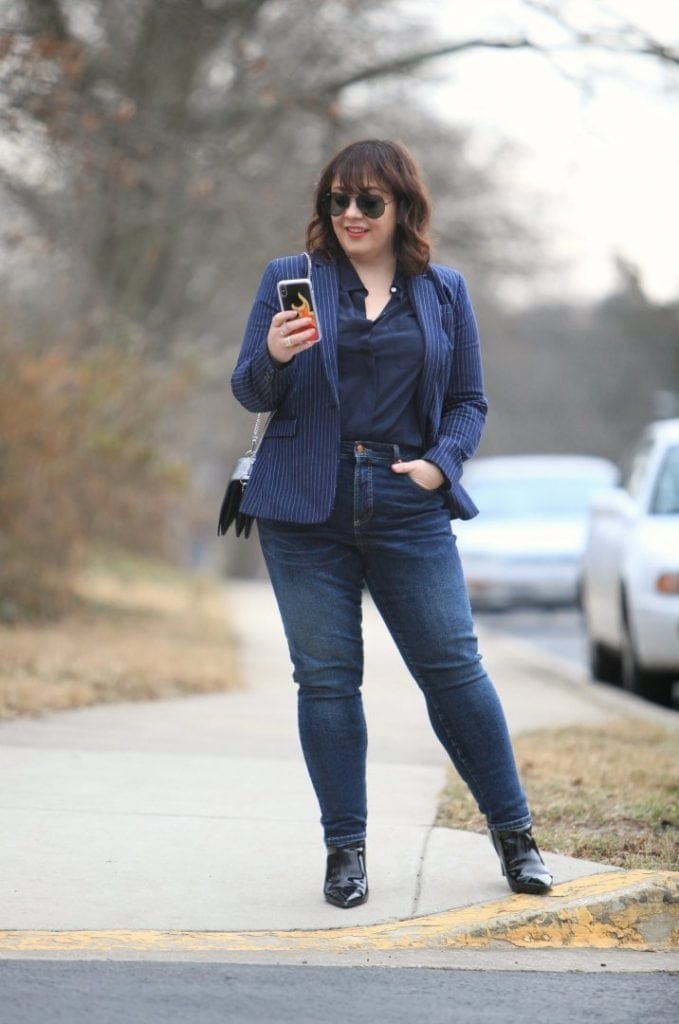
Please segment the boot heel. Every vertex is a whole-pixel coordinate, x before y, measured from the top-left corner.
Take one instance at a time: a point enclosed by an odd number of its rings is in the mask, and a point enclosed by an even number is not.
[[[552,885],[552,876],[546,866],[530,829],[497,832],[491,831],[491,839],[500,860],[502,873],[512,891],[516,893],[526,893],[540,895],[547,893]]]

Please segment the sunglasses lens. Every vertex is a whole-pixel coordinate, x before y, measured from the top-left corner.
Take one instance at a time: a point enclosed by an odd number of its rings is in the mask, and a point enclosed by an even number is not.
[[[326,203],[331,216],[339,216],[349,207],[351,199],[348,195],[338,192],[331,192],[326,197]]]
[[[357,205],[360,211],[367,217],[371,219],[376,219],[382,216],[385,210],[385,202],[382,197],[368,194],[362,194],[357,197]]]
[[[385,202],[382,196],[363,193],[356,196],[356,203],[359,210],[370,219],[376,219],[382,216],[385,210]],[[326,195],[326,205],[331,216],[339,216],[349,208],[351,201],[351,196],[340,192],[331,192]]]

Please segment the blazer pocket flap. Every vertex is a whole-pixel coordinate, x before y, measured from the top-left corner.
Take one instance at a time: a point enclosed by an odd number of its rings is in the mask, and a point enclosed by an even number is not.
[[[274,417],[270,423],[266,431],[266,437],[292,437],[296,435],[297,429],[297,419],[281,419]]]

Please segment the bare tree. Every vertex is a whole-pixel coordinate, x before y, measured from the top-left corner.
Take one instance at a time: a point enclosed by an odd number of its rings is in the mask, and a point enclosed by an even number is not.
[[[24,165],[5,170],[0,179],[6,196],[28,213],[44,237],[69,253],[82,288],[81,311],[91,314],[93,295],[118,316],[141,325],[163,346],[188,334],[210,335],[217,318],[229,313],[223,294],[237,295],[250,279],[265,235],[279,238],[282,249],[298,243],[289,225],[305,218],[304,202],[320,159],[355,120],[345,102],[362,84],[372,86],[369,101],[361,103],[359,124],[384,123],[370,112],[384,113],[379,91],[392,90],[432,59],[480,48],[506,51],[544,48],[526,32],[432,43],[426,25],[406,21],[402,4],[394,32],[382,31],[395,0],[320,0],[311,7],[302,0],[90,0],[14,0],[8,29],[0,43],[0,122],[17,151],[42,166],[42,175],[27,179]],[[614,46],[651,52],[651,41],[625,29],[587,34],[562,19],[565,46]],[[482,217],[457,236],[471,239],[485,274],[498,262],[487,244],[502,218],[485,232]],[[555,4],[530,3],[555,19],[561,18]],[[446,183],[445,194],[455,193],[456,182]],[[488,175],[480,175],[478,187],[488,185]],[[91,329],[100,331],[100,314]]]

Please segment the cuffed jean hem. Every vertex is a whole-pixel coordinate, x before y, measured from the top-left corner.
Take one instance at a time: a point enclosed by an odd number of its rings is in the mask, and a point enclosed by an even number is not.
[[[366,834],[364,831],[362,834],[358,834],[347,836],[343,836],[335,838],[329,837],[324,838],[326,847],[331,847],[338,848],[345,847],[358,842],[364,842],[366,838]]]
[[[506,823],[494,824],[488,823],[488,828],[491,833],[495,833],[507,831],[520,831],[528,829],[532,826],[532,819],[530,814]]]

